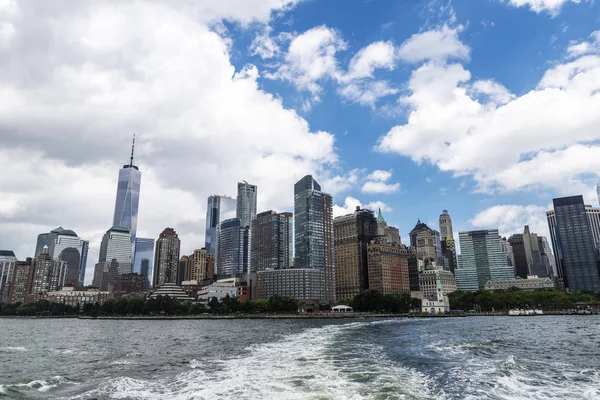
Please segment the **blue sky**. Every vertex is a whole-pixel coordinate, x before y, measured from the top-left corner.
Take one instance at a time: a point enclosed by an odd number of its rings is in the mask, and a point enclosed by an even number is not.
[[[547,231],[545,215],[553,197],[582,193],[589,204],[597,204],[594,188],[600,167],[600,3],[584,0],[434,0],[427,1],[249,0],[54,2],[2,0],[0,4],[0,86],[0,248],[13,249],[21,259],[33,253],[37,234],[61,225],[91,241],[89,279],[101,237],[111,224],[118,170],[128,160],[132,133],[139,133],[135,160],[143,174],[137,237],[156,237],[167,226],[174,227],[181,236],[183,253],[203,246],[206,198],[213,193],[235,195],[236,182],[244,179],[259,186],[259,210],[293,210],[293,183],[310,172],[334,198],[336,216],[352,210],[358,204],[383,210],[388,222],[399,227],[404,240],[418,218],[436,227],[440,211],[449,210],[455,229],[496,228],[507,235],[521,230],[525,223],[544,235]]]

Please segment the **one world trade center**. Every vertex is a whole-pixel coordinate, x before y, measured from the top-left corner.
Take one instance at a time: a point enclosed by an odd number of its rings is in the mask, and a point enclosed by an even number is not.
[[[119,172],[117,191],[113,222],[113,226],[125,227],[129,230],[132,241],[132,259],[135,252],[135,245],[138,214],[141,177],[141,173],[138,168],[133,162],[135,139],[134,135],[130,160],[129,164],[124,166]]]

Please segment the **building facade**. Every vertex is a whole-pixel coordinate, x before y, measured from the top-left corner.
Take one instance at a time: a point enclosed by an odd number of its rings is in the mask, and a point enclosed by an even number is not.
[[[180,240],[175,230],[172,228],[166,227],[161,233],[156,242],[153,275],[153,287],[157,288],[162,286],[166,283],[172,283],[176,285],[178,278],[180,251]]]
[[[352,298],[369,289],[369,270],[367,246],[377,235],[380,224],[372,211],[358,207],[353,214],[337,217],[333,220],[334,240],[334,251],[336,274],[335,286],[337,299]]]
[[[542,241],[542,237],[530,232],[529,226],[525,225],[523,234],[514,234],[508,240],[512,249],[514,254],[516,275],[524,279],[528,276],[535,275],[541,277],[548,277],[552,275],[551,266],[548,262],[548,256],[544,252],[545,250]]]
[[[92,285],[102,290],[106,291],[108,288],[109,281],[116,279],[118,275],[132,272],[131,255],[132,248],[130,232],[126,227],[112,226],[104,235],[101,244],[99,258],[98,262],[95,266],[94,276]]]
[[[11,283],[13,279],[14,275],[14,271],[17,259],[13,251],[7,250],[0,250],[0,302],[9,302],[9,294]]]
[[[320,268],[292,268],[290,269],[268,270],[256,272],[256,276],[257,284],[252,296],[255,299],[268,299],[275,295],[291,297],[298,300],[315,300],[323,303],[328,301],[324,289],[325,271]]]
[[[446,270],[441,266],[433,266],[424,269],[419,275],[420,285],[420,290],[424,298],[431,300],[437,300],[441,288],[441,294],[445,296],[457,290],[455,275],[451,272]]]
[[[33,267],[33,277],[31,287],[31,294],[33,297],[33,301],[41,300],[45,298],[47,292],[58,290],[64,286],[67,282],[68,267],[66,261],[55,260],[47,253],[42,253],[34,260]]]
[[[34,275],[34,263],[32,258],[29,258],[25,261],[16,261],[14,269],[13,278],[6,296],[9,300],[9,303],[19,303],[34,301],[31,295],[32,291]]]
[[[435,262],[440,265],[446,265],[447,263],[444,258],[442,252],[442,247],[440,233],[437,231],[430,228],[419,220],[413,229],[409,234],[410,240],[410,246],[414,248],[418,259],[425,261],[425,265],[429,265],[431,262]]]
[[[372,239],[367,246],[368,282],[368,289],[376,290],[383,294],[398,294],[404,292],[409,293],[411,289],[409,273],[408,254],[408,250],[405,246],[391,243],[387,243],[387,241],[380,238]]]
[[[581,196],[572,196],[553,199],[554,210],[547,212],[550,233],[558,272],[559,286],[563,285],[571,291],[580,290],[589,290],[595,292],[600,292],[600,280],[597,238],[594,226],[597,216],[592,207],[586,207]]]
[[[508,265],[506,254],[502,249],[501,240],[497,229],[484,230],[461,232],[459,234],[461,253],[458,257],[458,267],[455,272],[456,282],[458,290],[473,291],[483,289],[488,280],[509,280],[514,279],[514,275],[513,268]]]
[[[377,218],[377,236],[385,237],[385,239],[388,243],[400,245],[401,243],[400,233],[398,228],[392,226],[388,226],[388,225],[383,216],[380,208],[379,207]]]
[[[287,269],[291,267],[293,262],[293,240],[292,213],[287,212],[279,213],[269,210],[258,214],[251,224],[251,237],[250,264],[253,272],[276,269]]]
[[[136,165],[133,164],[135,138],[134,136],[130,160],[129,165],[124,165],[119,171],[117,189],[113,219],[113,226],[128,228],[127,229],[131,237],[131,256],[130,263],[133,263],[133,256],[135,253],[136,235],[138,218],[139,202],[141,179],[141,173]]]
[[[238,218],[232,218],[221,222],[219,233],[219,246],[217,254],[217,265],[219,265],[218,273],[219,277],[232,277],[248,272],[249,242],[249,226],[242,226],[242,221]]]
[[[244,181],[239,183],[238,181],[237,192],[236,217],[240,219],[243,227],[250,226],[252,221],[257,215],[257,186]]]
[[[514,251],[512,246],[508,240],[504,237],[502,237],[501,240],[501,245],[504,252],[506,254],[507,260],[508,265],[513,268],[515,275],[515,277],[518,276],[515,268],[515,260]]]
[[[237,212],[237,200],[227,196],[212,195],[208,197],[207,206],[205,241],[205,247],[209,253],[213,255],[215,261],[217,260],[219,229],[221,222],[236,216]],[[218,272],[218,266],[215,262],[215,272]]]
[[[49,232],[39,234],[37,240],[35,255],[35,259],[47,248],[48,253],[52,259],[64,261],[68,264],[68,275],[67,280],[69,284],[82,286],[84,282],[87,262],[87,257],[89,246],[89,242],[78,237],[74,231],[59,227]]]
[[[141,238],[137,237],[136,241],[134,259],[133,272],[141,275],[146,276],[146,287],[150,287],[150,280],[152,276],[152,269],[154,257],[154,250],[155,242],[153,238]]]
[[[449,237],[453,238],[453,233],[452,222],[447,210],[443,210],[439,218],[439,228],[440,236],[442,240]]]
[[[79,306],[82,307],[87,303],[94,304],[98,303],[101,305],[110,299],[110,292],[106,291],[102,291],[95,289],[81,290],[77,290],[73,287],[63,287],[61,290],[48,292],[44,298],[50,302],[59,303],[75,307]]]
[[[188,267],[185,281],[194,281],[199,282],[211,279],[213,278],[214,268],[214,259],[212,254],[208,253],[207,249],[203,248],[194,250],[193,254],[188,257]]]
[[[294,223],[295,231],[294,235],[295,241],[295,268],[313,268],[322,269],[324,276],[324,291],[326,300],[331,303],[335,302],[335,281],[336,283],[334,260],[332,197],[321,191],[321,186],[315,181],[311,175],[307,175],[294,185]]]
[[[555,285],[552,279],[548,278],[541,278],[534,276],[530,276],[525,279],[519,278],[512,280],[508,280],[488,281],[485,286],[484,290],[492,291],[497,290],[506,290],[515,289],[530,291],[541,289],[554,289]]]

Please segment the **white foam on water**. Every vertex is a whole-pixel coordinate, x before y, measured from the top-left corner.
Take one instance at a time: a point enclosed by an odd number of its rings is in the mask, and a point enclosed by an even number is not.
[[[64,377],[60,376],[56,376],[46,380],[42,379],[34,380],[27,383],[16,384],[12,385],[7,385],[7,387],[23,388],[32,389],[36,390],[40,392],[46,392],[51,389],[55,388],[62,384],[78,384],[77,382],[71,381]]]
[[[6,386],[1,384],[0,385],[0,395],[6,395],[8,394],[8,390]]]
[[[19,346],[9,346],[5,347],[0,347],[0,351],[12,352],[17,351],[28,351],[25,347]]]
[[[340,343],[341,334],[349,330],[366,326],[373,322],[359,322],[342,325],[333,325],[309,329],[299,334],[292,335],[275,342],[252,346],[236,357],[224,359],[191,360],[189,371],[170,378],[164,378],[159,381],[150,381],[128,378],[118,378],[109,380],[96,389],[79,397],[85,398],[102,395],[112,398],[159,399],[163,398],[192,400],[201,399],[271,399],[284,400],[307,399],[326,399],[355,400],[393,397],[403,399],[439,399],[444,393],[432,393],[429,388],[433,386],[430,378],[411,369],[400,366],[388,359],[380,347],[359,345],[356,349],[353,343]],[[343,345],[349,346],[347,354],[339,354]]]

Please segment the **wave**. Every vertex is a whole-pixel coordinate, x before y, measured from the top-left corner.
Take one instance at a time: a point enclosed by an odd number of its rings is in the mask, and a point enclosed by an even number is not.
[[[5,347],[0,347],[0,351],[10,352],[19,351],[28,351],[25,347],[19,346],[9,346]]]
[[[46,379],[37,379],[26,383],[8,384],[4,384],[0,385],[0,396],[9,396],[13,392],[17,393],[29,390],[34,390],[40,392],[46,392],[61,385],[66,384],[79,384],[76,382],[68,379],[62,376],[56,376]]]
[[[223,359],[208,359],[192,360],[189,365],[191,369],[174,377],[154,381],[122,377],[108,380],[95,389],[76,398],[86,398],[104,396],[116,398],[157,399],[212,399],[219,398],[292,400],[311,398],[346,399],[356,400],[391,396],[400,398],[425,399],[440,398],[444,393],[431,391],[432,379],[413,369],[403,367],[387,358],[382,348],[376,345],[355,346],[352,342],[344,343],[345,333],[370,325],[374,322],[355,322],[342,325],[332,325],[308,329],[301,333],[287,336],[279,341],[251,346],[235,357]]]

